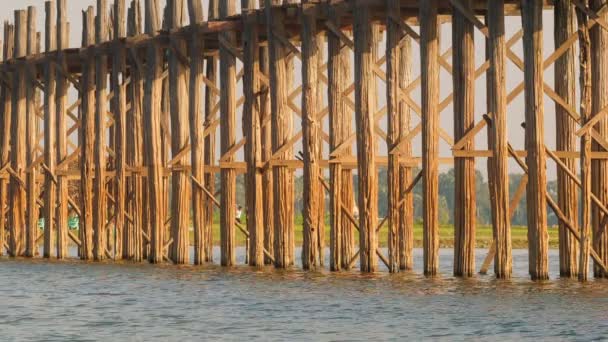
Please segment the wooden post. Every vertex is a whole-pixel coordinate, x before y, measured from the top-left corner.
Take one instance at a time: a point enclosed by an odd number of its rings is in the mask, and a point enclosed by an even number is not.
[[[475,64],[474,27],[471,21],[464,16],[458,9],[453,8],[452,40],[454,52],[453,56],[454,122],[454,139],[459,140],[474,126],[475,84]],[[475,273],[476,190],[475,169],[475,158],[459,158],[455,160],[454,237],[454,275],[470,277]],[[464,146],[464,150],[473,150],[476,142],[472,139]],[[463,6],[468,10],[472,10],[472,0],[462,1]]]
[[[439,23],[437,14],[438,0],[420,1],[420,40],[422,84],[422,154],[423,184],[423,227],[424,271],[425,275],[434,276],[438,271],[439,234],[438,219],[438,141],[439,116],[438,103],[439,91],[438,36]]]
[[[529,271],[533,280],[542,280],[548,278],[548,241],[546,203],[546,163],[544,142],[543,65],[542,3],[530,0],[522,0],[522,17],[524,33],[524,56],[526,132],[526,146],[527,154],[526,161],[529,170],[526,201],[528,221],[529,260]]]
[[[304,269],[311,269],[320,265],[318,245],[318,230],[324,228],[319,226],[318,214],[320,204],[318,195],[322,190],[319,179],[320,175],[320,131],[323,124],[317,116],[318,106],[317,88],[318,84],[318,57],[319,49],[316,38],[317,33],[316,22],[316,15],[312,7],[305,3],[301,5],[300,11],[302,48],[302,107],[303,155],[304,170],[303,181],[304,186],[303,197],[303,238],[302,263]]]
[[[354,30],[355,52],[355,110],[357,129],[357,154],[359,182],[359,197],[358,202],[360,213],[359,234],[360,256],[360,268],[362,272],[375,272],[378,266],[376,254],[377,244],[376,228],[377,224],[377,184],[375,158],[376,153],[375,148],[374,120],[375,96],[372,92],[376,89],[372,84],[374,80],[373,66],[375,62],[372,51],[374,42],[370,14],[370,8],[357,0],[354,4]]]
[[[264,167],[263,172],[262,186],[263,208],[264,236],[264,248],[271,256],[274,255],[274,209],[273,190],[274,186],[273,182],[272,167]],[[260,113],[260,119],[262,123],[261,132],[261,156],[263,163],[268,163],[272,155],[272,137],[270,87],[265,84],[260,84],[259,107]],[[259,47],[259,62],[260,72],[265,75],[269,75],[270,68],[269,63],[269,54],[268,45]],[[264,264],[272,264],[272,260],[269,256],[265,256]]]
[[[576,106],[576,72],[575,67],[576,59],[574,46],[567,51],[555,62],[555,92],[569,105],[573,108]],[[560,277],[575,277],[578,273],[578,243],[575,238],[568,230],[565,223],[559,220],[559,245]],[[570,178],[565,170],[557,165],[558,204],[564,215],[573,223],[578,224],[578,197],[577,186],[574,180]],[[575,12],[571,0],[560,0],[555,2],[554,17],[554,37],[556,49],[563,45],[576,30]],[[574,134],[576,129],[576,123],[563,106],[556,105],[556,149],[560,151],[576,151],[576,138]],[[572,158],[565,158],[561,160],[572,173],[576,174],[576,161]]]
[[[0,165],[8,165],[11,161],[10,145],[12,113],[11,107],[12,101],[12,93],[9,86],[5,85],[0,88],[0,109],[1,113],[0,130]],[[6,235],[5,235],[7,219],[8,190],[9,178],[0,177],[0,256],[4,255],[6,240]],[[4,26],[3,59],[5,62],[13,57],[14,37],[14,26],[5,21]]]
[[[45,174],[44,209],[44,241],[43,256],[50,259],[54,243],[56,226],[55,225],[55,219],[56,197],[57,193],[56,184],[56,156],[57,152],[56,145],[56,104],[55,100],[56,96],[56,72],[54,62],[49,60],[45,65],[44,74],[45,95],[44,102],[44,132],[45,136],[44,153],[45,162],[47,170]],[[45,51],[48,53],[56,50],[55,13],[56,8],[53,0],[45,2]]]
[[[171,47],[169,54],[169,79],[171,123],[171,148],[174,157],[187,147],[189,138],[189,128],[188,121],[189,111],[188,107],[189,81],[189,69],[179,60],[179,56],[187,56],[187,50],[186,41],[178,37],[172,36],[171,41]],[[181,169],[172,171],[171,212],[171,237],[173,241],[171,248],[170,259],[177,264],[189,263],[190,187],[191,182],[184,168],[179,167],[189,164],[185,156],[175,162],[174,166]],[[169,13],[168,18],[168,28],[172,30],[181,28],[183,24],[184,5],[183,0],[169,0],[167,4]]]
[[[80,131],[81,153],[81,177],[80,181],[81,185],[81,201],[80,236],[81,246],[80,255],[81,259],[88,260],[93,258],[93,212],[95,209],[93,206],[93,189],[95,126],[95,122],[94,118],[95,112],[95,81],[94,58],[93,49],[88,49],[83,64],[82,78],[80,82],[81,88],[81,127]],[[94,10],[91,5],[83,15],[83,47],[88,47],[94,44],[95,35],[94,16]]]
[[[325,217],[326,193],[324,188],[319,180],[318,187],[319,190],[316,195],[318,199],[318,206],[316,223],[317,227],[316,234],[319,266],[324,267],[325,263],[326,229]],[[319,161],[323,159],[323,138],[322,140],[324,120],[322,113],[325,107],[324,100],[325,85],[321,77],[317,77],[317,81],[314,86],[316,91],[317,101],[316,114],[318,118],[319,133],[317,137],[319,140],[317,153]],[[316,36],[317,54],[316,63],[319,69],[325,69],[325,58],[324,53],[326,41],[325,36],[321,30]],[[324,171],[323,167],[319,167],[319,178],[320,179],[325,179]]]
[[[399,239],[399,266],[401,270],[413,270],[414,225],[414,200],[413,191],[409,188],[413,179],[411,166],[402,165],[400,168],[400,192],[404,196],[400,214]],[[410,105],[401,97],[399,109],[400,140],[409,139],[403,143],[401,150],[401,155],[406,158],[412,157],[412,140],[406,137],[411,129],[410,123],[411,119]],[[402,92],[409,86],[411,75],[411,46],[412,40],[410,36],[405,36],[402,40],[402,44],[400,48],[399,77],[399,85]]]
[[[511,235],[509,211],[508,164],[507,120],[507,100],[505,79],[506,75],[505,64],[506,58],[505,45],[504,0],[488,0],[488,25],[489,29],[488,50],[490,65],[488,76],[488,111],[492,116],[492,122],[489,128],[489,147],[493,152],[493,156],[489,162],[490,166],[491,179],[489,183],[492,202],[493,237],[496,242],[496,249],[494,267],[496,278],[507,279],[511,277],[512,269],[511,244]]]
[[[159,263],[163,261],[164,251],[164,238],[165,212],[163,208],[164,203],[163,180],[164,167],[161,142],[161,122],[162,118],[161,107],[163,54],[161,47],[156,43],[148,44],[147,51],[146,74],[144,100],[144,144],[147,156],[146,160],[149,203],[150,243],[150,251],[147,259],[152,263]],[[160,28],[159,7],[158,0],[146,0],[145,7],[146,25],[145,33],[156,37]]]
[[[264,262],[264,233],[262,185],[262,174],[258,167],[262,163],[261,138],[261,130],[260,109],[258,97],[260,89],[258,77],[259,71],[259,57],[258,34],[256,16],[249,13],[257,8],[253,1],[244,0],[242,4],[243,21],[245,26],[243,34],[243,62],[244,68],[243,85],[245,100],[243,115],[244,130],[247,141],[245,147],[245,157],[247,164],[246,186],[247,206],[247,229],[249,233],[250,244],[248,260],[250,266],[262,266]]]
[[[591,172],[591,138],[590,134],[581,135],[580,158],[581,184],[582,195],[581,212],[580,250],[578,270],[578,279],[581,281],[586,281],[588,276],[589,262],[589,256],[591,248],[591,195],[592,191]],[[581,115],[580,122],[581,126],[585,125],[591,117],[592,97],[591,48],[590,33],[588,27],[588,17],[581,9],[576,7],[579,38],[580,87],[581,91],[581,98],[580,103]],[[588,3],[586,0],[582,3]]]
[[[591,57],[592,79],[592,108],[591,112],[594,116],[608,105],[608,51],[608,32],[598,24],[590,29],[591,49],[592,53]],[[592,215],[593,247],[597,252],[605,265],[608,262],[608,235],[604,224],[606,215],[596,206],[592,206]],[[591,176],[592,180],[592,193],[603,203],[608,203],[608,160],[602,159],[592,160]],[[603,117],[594,127],[598,134],[604,138],[608,138],[608,120]],[[608,4],[607,0],[590,0],[589,7],[594,11],[598,11]],[[596,278],[608,278],[608,273],[604,272],[600,265],[594,262],[594,274]],[[592,141],[592,151],[603,152],[607,151],[596,142]],[[599,15],[602,20],[608,20],[608,13],[604,11]]]
[[[205,187],[204,151],[205,147],[203,134],[202,99],[201,87],[203,82],[204,70],[204,60],[202,57],[204,41],[200,39],[198,33],[194,31],[190,43],[190,96],[189,109],[192,175],[201,186]],[[194,264],[199,265],[204,263],[207,259],[205,247],[207,236],[205,233],[205,218],[204,191],[194,182],[192,182],[192,221],[194,233]],[[189,0],[188,3],[189,14],[191,23],[202,23],[204,19],[203,8],[200,0]]]
[[[56,132],[57,152],[56,150],[57,165],[61,165],[67,156],[67,126],[66,122],[67,118],[67,101],[68,81],[65,75],[57,69],[56,78]],[[56,209],[57,241],[57,258],[62,259],[68,256],[68,190],[69,182],[67,177],[63,175],[57,175],[57,205]],[[67,63],[64,51],[69,45],[69,28],[67,20],[67,11],[66,0],[57,0],[57,25],[56,29],[57,39],[57,65],[67,71]]]
[[[236,128],[236,58],[225,45],[220,44],[220,79],[221,83],[220,96],[220,118],[221,146],[222,160],[229,162],[234,161],[234,156],[226,156],[237,141],[235,136]],[[229,168],[221,168],[221,183],[222,191],[220,211],[221,255],[221,266],[232,266],[236,263],[235,246],[235,233],[236,191],[236,170]],[[220,18],[224,19],[236,12],[234,0],[220,1],[219,11]],[[229,44],[236,45],[236,33],[227,31],[220,34]]]
[[[37,75],[28,69],[27,73],[26,96],[26,169],[25,171],[26,176],[26,191],[27,201],[25,241],[25,256],[30,257],[34,257],[38,251],[38,246],[36,242],[38,234],[38,220],[39,210],[37,202],[38,198],[37,173],[37,169],[33,165],[36,158],[37,137],[38,133],[36,129],[38,117],[36,113],[37,109],[36,98],[36,90],[35,83]],[[36,51],[36,8],[33,6],[29,6],[27,12],[27,56],[35,55]]]

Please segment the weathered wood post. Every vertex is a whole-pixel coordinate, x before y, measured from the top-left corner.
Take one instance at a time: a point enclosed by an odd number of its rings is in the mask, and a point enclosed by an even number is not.
[[[438,203],[438,139],[439,117],[438,103],[439,91],[439,75],[438,50],[439,46],[438,0],[433,0],[420,1],[420,36],[422,95],[422,149],[423,189],[423,227],[424,271],[425,275],[434,276],[438,271],[439,261],[438,254],[439,250]]]
[[[369,7],[359,1],[353,2],[354,18],[355,64],[355,110],[357,129],[357,150],[359,194],[358,204],[360,212],[359,229],[360,261],[360,268],[362,272],[376,272],[378,265],[376,254],[377,244],[376,228],[377,224],[377,185],[375,156],[376,156],[374,123],[375,95],[373,66],[375,62],[372,49],[374,41]]]
[[[317,94],[318,80],[318,60],[319,48],[317,41],[316,13],[314,7],[304,2],[300,8],[302,51],[302,106],[303,156],[304,169],[303,182],[304,186],[303,197],[303,238],[302,263],[304,269],[311,269],[320,265],[318,243],[318,230],[325,229],[319,225],[319,192],[323,191],[320,185],[320,137],[320,131],[322,127],[322,123],[318,117],[318,98]]]
[[[494,270],[497,278],[506,279],[510,278],[512,273],[511,236],[509,208],[507,121],[507,100],[505,78],[506,73],[505,66],[506,56],[505,43],[504,0],[488,0],[488,20],[489,36],[487,49],[490,65],[487,76],[488,82],[488,111],[492,118],[492,122],[489,128],[489,147],[492,151],[493,155],[489,162],[491,176],[490,187],[493,229],[493,237],[496,244],[496,251],[494,261]]]
[[[262,162],[261,137],[261,126],[259,98],[260,84],[258,77],[259,73],[259,56],[258,33],[256,18],[251,12],[256,9],[255,1],[245,0],[241,2],[244,27],[243,36],[243,65],[244,69],[243,86],[245,100],[243,114],[243,119],[245,134],[247,141],[245,147],[245,157],[247,164],[246,184],[247,208],[247,230],[249,232],[250,244],[248,260],[250,266],[260,266],[264,264],[264,235],[262,179],[262,172],[259,168]]]
[[[26,180],[27,206],[25,244],[25,256],[30,257],[34,257],[38,252],[38,245],[36,242],[38,235],[38,226],[39,208],[37,203],[39,192],[37,181],[38,168],[33,165],[36,158],[37,138],[38,135],[37,128],[38,117],[36,112],[38,111],[36,100],[37,90],[35,86],[35,82],[37,77],[36,73],[28,67],[27,76],[26,95]],[[27,55],[32,56],[36,54],[36,48],[37,42],[36,33],[36,18],[37,12],[35,6],[29,6],[27,12]]]
[[[576,61],[575,48],[571,48],[555,61],[555,92],[570,106],[574,108],[576,104],[576,74],[575,65]],[[560,220],[558,224],[559,234],[559,245],[560,277],[572,277],[578,275],[578,243],[575,238],[568,230],[565,223]],[[560,0],[555,2],[554,17],[554,40],[556,49],[562,46],[576,31],[576,24],[574,7],[571,0]],[[576,184],[561,167],[557,166],[558,200],[559,207],[565,216],[573,223],[578,223],[578,193]],[[556,150],[576,152],[576,138],[574,134],[576,129],[576,123],[564,107],[556,104]],[[572,158],[563,158],[562,161],[572,173],[576,174],[576,161]]]
[[[522,16],[524,35],[524,65],[525,87],[526,148],[527,152],[526,162],[529,170],[526,199],[528,222],[529,260],[529,271],[533,280],[542,280],[548,278],[548,241],[546,203],[546,163],[544,139],[543,62],[542,48],[543,44],[542,3],[537,1],[522,0]]]
[[[59,69],[67,70],[67,63],[64,51],[69,45],[69,28],[67,20],[67,9],[66,0],[57,0],[57,23],[56,27],[57,41],[57,52],[56,95],[56,138],[57,148],[56,155],[57,161],[58,171],[62,171],[67,170],[67,165],[62,165],[65,161],[68,155],[67,144],[67,103],[68,79]],[[57,205],[56,209],[57,241],[57,258],[61,259],[67,257],[68,253],[68,188],[69,182],[67,176],[59,174],[57,177]]]
[[[161,126],[162,118],[161,107],[163,51],[157,42],[152,42],[147,46],[144,103],[144,144],[146,151],[146,163],[147,171],[150,235],[150,251],[148,255],[149,263],[159,263],[163,261],[164,254],[164,243],[165,219],[163,182],[164,167],[161,142]],[[160,27],[159,8],[158,0],[146,0],[145,5],[146,26],[145,33],[155,37]]]
[[[82,66],[83,69],[80,83],[81,89],[81,123],[80,134],[81,154],[80,161],[81,167],[80,178],[81,203],[80,207],[82,215],[80,219],[80,225],[79,236],[81,243],[80,255],[81,259],[88,260],[93,258],[93,213],[96,208],[93,207],[93,200],[94,156],[95,130],[95,85],[94,52],[90,47],[85,53]],[[93,7],[89,6],[86,12],[83,12],[83,35],[82,46],[86,48],[94,44],[95,38],[94,11]]]
[[[596,25],[590,29],[591,49],[592,53],[591,57],[592,79],[592,108],[591,113],[595,115],[604,109],[608,104],[608,51],[608,31],[599,25]],[[604,264],[608,263],[608,236],[605,225],[607,218],[598,206],[592,206],[592,216],[593,246],[599,255]],[[592,161],[591,171],[592,183],[592,193],[603,203],[608,203],[608,160],[604,159],[596,159]],[[608,14],[605,10],[600,13],[599,10],[608,4],[607,0],[590,0],[589,5],[590,9],[598,12],[601,20],[608,20]],[[601,137],[608,138],[608,121],[605,117],[596,124],[594,128]],[[594,261],[594,274],[596,278],[608,278],[608,273],[603,272],[605,271]],[[603,152],[607,152],[601,145],[594,141],[592,142],[592,151]]]
[[[12,95],[11,88],[6,84],[0,88],[0,109],[1,113],[0,124],[0,165],[3,167],[11,164],[11,157],[10,148],[12,112],[11,108],[12,100]],[[7,214],[10,209],[7,207],[9,196],[8,196],[10,176],[0,175],[0,256],[4,255],[6,243],[6,235],[5,235],[7,219]],[[9,60],[13,57],[14,39],[14,26],[5,21],[4,23],[3,60],[5,61]]]
[[[55,222],[56,198],[57,194],[56,181],[57,183],[56,166],[57,162],[56,131],[56,73],[54,61],[49,60],[44,67],[44,84],[45,88],[44,95],[44,158],[46,167],[45,180],[44,203],[44,232],[43,255],[46,259],[51,257],[54,245],[56,227]],[[45,51],[48,53],[56,50],[55,11],[56,9],[54,1],[45,1]]]
[[[475,100],[475,56],[474,27],[472,22],[462,13],[457,9],[453,7],[452,42],[454,51],[453,58],[454,138],[457,142],[474,126]],[[454,202],[456,206],[454,210],[454,275],[472,277],[475,272],[475,240],[476,220],[475,157],[470,157],[455,159],[455,195]],[[471,138],[462,149],[467,150],[473,150],[476,142]],[[472,0],[468,0],[460,2],[468,11],[472,10]]]
[[[169,52],[169,79],[171,123],[171,148],[174,159],[187,147],[189,140],[189,127],[188,123],[189,115],[188,103],[189,85],[189,71],[187,65],[180,61],[180,56],[187,56],[186,40],[173,35],[171,39],[171,48]],[[171,237],[173,241],[171,248],[170,259],[177,264],[189,263],[189,245],[190,209],[190,186],[191,181],[185,169],[189,159],[185,156],[173,161],[173,167],[179,168],[172,171],[171,212]],[[177,30],[183,26],[184,5],[183,0],[169,0],[167,4],[169,13],[168,18],[168,29]]]

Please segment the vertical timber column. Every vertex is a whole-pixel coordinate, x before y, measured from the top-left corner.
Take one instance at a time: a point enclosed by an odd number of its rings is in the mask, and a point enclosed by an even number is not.
[[[439,88],[439,72],[438,53],[439,43],[438,0],[420,1],[420,40],[422,87],[421,85],[422,99],[422,135],[423,203],[423,226],[424,274],[432,276],[438,272],[439,233],[438,228],[438,148],[439,112],[438,106]]]
[[[573,108],[576,106],[576,72],[575,65],[576,61],[575,48],[571,48],[555,61],[555,92],[569,105]],[[569,232],[565,224],[560,219],[559,226],[559,245],[560,277],[575,277],[578,273],[578,243],[573,234]],[[554,37],[556,49],[563,45],[576,31],[576,24],[574,7],[571,0],[557,0],[554,5]],[[567,172],[558,166],[557,171],[558,195],[558,204],[563,214],[573,223],[578,223],[578,195],[576,182],[568,176]],[[576,151],[576,123],[564,107],[556,104],[556,148],[560,151]],[[571,158],[565,158],[561,160],[572,173],[576,174],[576,160]]]
[[[250,266],[262,266],[264,262],[264,234],[262,178],[262,172],[258,168],[262,161],[260,108],[258,98],[260,89],[258,77],[259,71],[259,55],[258,32],[256,16],[250,12],[256,10],[255,1],[247,0],[241,2],[244,23],[243,42],[243,63],[244,67],[243,86],[245,99],[243,116],[244,128],[247,141],[245,147],[245,157],[247,164],[246,186],[247,206],[247,229],[249,233],[250,243],[248,260]]]
[[[596,115],[608,105],[608,54],[606,50],[608,47],[608,31],[599,25],[596,25],[590,29],[591,49],[592,53],[591,57],[592,79],[592,108],[591,112]],[[608,233],[606,233],[606,220],[608,219],[598,206],[592,206],[592,215],[593,247],[598,253],[600,258],[604,264],[608,263]],[[592,160],[592,190],[594,195],[603,203],[608,203],[608,160],[602,159]],[[604,138],[608,138],[608,120],[603,117],[594,127],[598,134]],[[589,4],[592,10],[599,12],[599,10],[608,4],[607,0],[591,0]],[[608,276],[598,264],[594,262],[594,275],[598,278],[608,278]],[[595,141],[592,144],[592,151],[605,152],[607,151]],[[601,20],[608,20],[608,12],[602,11],[600,15]]]
[[[189,115],[188,105],[189,83],[189,69],[179,60],[178,55],[187,56],[187,48],[185,39],[171,35],[171,47],[169,55],[169,79],[171,123],[171,147],[174,158],[187,146],[189,141],[189,127],[188,123]],[[172,172],[171,211],[171,237],[173,241],[171,248],[170,259],[177,264],[184,264],[189,263],[190,187],[188,186],[191,182],[184,168],[188,164],[186,155],[178,160],[175,164],[179,169]],[[177,30],[183,26],[184,5],[183,0],[170,0],[167,4],[169,13],[168,20],[168,29]]]
[[[393,151],[396,145],[399,144],[400,136],[399,112],[401,91],[400,84],[400,49],[399,44],[403,36],[401,28],[396,20],[401,20],[400,15],[400,2],[397,0],[387,0],[387,39],[386,43],[387,81],[387,108],[388,126],[387,145],[388,151]],[[387,174],[388,182],[388,251],[389,255],[388,259],[390,272],[397,272],[399,269],[399,230],[401,218],[399,204],[401,199],[400,174],[400,155],[397,153],[389,153]]]
[[[206,236],[205,245],[205,250],[206,262],[213,262],[213,231],[215,203],[209,197],[205,197],[205,222],[204,227]],[[216,89],[207,85],[205,89],[205,121],[207,126],[217,119],[217,98],[218,94]],[[212,129],[205,139],[205,165],[211,166],[215,165],[216,139],[216,129]],[[218,65],[218,57],[216,55],[206,57],[206,78],[214,85],[218,85],[218,77],[217,73]],[[216,172],[207,172],[205,175],[205,184],[208,190],[211,194],[215,194]],[[219,19],[219,5],[218,0],[209,0],[209,9],[208,16],[209,20]]]
[[[56,75],[56,135],[57,149],[56,153],[57,165],[61,165],[67,157],[67,102],[68,80],[58,69]],[[57,175],[57,205],[56,209],[57,239],[56,251],[58,260],[67,257],[68,253],[68,190],[69,182],[67,176],[63,175]],[[66,0],[57,0],[57,25],[56,29],[57,39],[57,65],[67,71],[67,63],[64,51],[69,45],[69,32],[67,18],[67,9]]]
[[[526,196],[528,224],[529,258],[529,271],[533,280],[542,280],[548,278],[548,241],[546,203],[546,166],[544,142],[543,65],[542,49],[543,45],[542,2],[530,0],[522,0],[522,16],[524,35],[525,112],[526,132],[526,148],[527,154],[526,161],[529,171],[529,177]]]
[[[81,200],[80,239],[81,243],[80,256],[82,260],[88,260],[93,258],[93,210],[93,189],[95,126],[95,122],[94,118],[95,112],[95,80],[94,59],[93,50],[89,48],[86,52],[86,56],[83,61],[83,67],[82,78],[80,83],[81,89],[81,126],[80,131],[81,153],[81,165],[80,180]],[[94,44],[95,35],[94,14],[93,6],[89,6],[86,12],[83,12],[83,37],[82,46],[86,48]]]
[[[326,229],[325,218],[326,192],[319,179],[318,187],[319,190],[316,195],[318,199],[318,206],[316,222],[318,228],[315,233],[317,242],[316,247],[318,251],[319,266],[324,267],[325,263]],[[325,84],[319,76],[315,85],[317,100],[316,114],[317,112],[319,132],[317,137],[319,146],[316,152],[318,157],[319,163],[323,158],[323,128],[324,116],[322,112],[325,108],[324,101]],[[316,36],[316,42],[318,51],[316,61],[318,67],[322,72],[325,67],[325,57],[323,52],[325,49],[325,33],[320,29]],[[325,179],[324,168],[319,165],[319,175],[320,179]]]
[[[115,228],[114,235],[115,243],[114,258],[122,258],[125,247],[124,243],[130,242],[128,236],[125,236],[127,231],[126,214],[126,201],[127,193],[126,182],[127,160],[126,155],[127,141],[127,114],[126,85],[124,81],[126,77],[126,50],[119,41],[119,39],[126,37],[125,14],[125,0],[115,0],[113,7],[114,23],[114,38],[117,44],[112,57],[112,68],[111,81],[114,94],[112,98],[114,115],[115,129],[115,146],[114,150],[116,157],[116,167],[115,201],[114,205],[115,211]]]
[[[26,161],[27,165],[26,174],[27,204],[26,227],[26,242],[25,255],[28,257],[34,257],[38,252],[38,246],[36,242],[38,233],[38,220],[39,212],[38,203],[37,168],[33,165],[36,158],[37,139],[38,133],[37,128],[38,117],[36,113],[38,104],[36,102],[37,89],[35,85],[37,74],[29,70],[27,73],[27,82],[26,86],[27,90],[26,119]],[[36,47],[37,43],[36,32],[36,19],[37,12],[35,6],[29,6],[27,13],[27,55],[32,56],[36,54]]]
[[[191,151],[191,156],[192,176],[196,181],[192,183],[192,221],[194,233],[194,264],[199,265],[204,263],[207,259],[205,247],[207,236],[205,233],[205,212],[204,199],[205,195],[202,188],[205,184],[204,153],[205,143],[202,111],[202,98],[201,87],[203,82],[204,70],[204,61],[203,57],[204,41],[195,30],[191,37],[190,46],[190,73],[189,120]],[[202,23],[204,19],[203,8],[200,0],[188,0],[188,4],[190,23],[197,24]]]
[[[378,265],[376,254],[377,244],[376,228],[377,224],[377,184],[375,158],[376,153],[375,148],[374,118],[375,102],[375,86],[371,83],[375,82],[373,70],[374,56],[372,49],[374,44],[370,14],[370,8],[358,0],[353,2],[354,6],[355,74],[355,110],[357,129],[357,154],[359,182],[359,197],[358,201],[360,213],[359,234],[360,256],[360,268],[362,272],[376,272]]]
[[[1,87],[0,92],[0,109],[1,113],[0,132],[0,165],[3,167],[11,163],[10,145],[11,133],[11,121],[12,114],[11,110],[12,98],[12,93],[10,87],[6,85]],[[0,256],[4,255],[6,243],[6,233],[8,193],[9,178],[2,176],[0,179]],[[14,26],[5,21],[4,26],[3,57],[4,61],[10,60],[13,56],[14,38]]]
[[[57,152],[56,143],[56,73],[54,62],[49,60],[44,67],[44,87],[45,85],[44,98],[44,157],[47,170],[45,174],[44,209],[44,234],[43,255],[46,259],[51,257],[54,244],[56,226],[55,225],[55,215],[57,188],[56,166],[57,162],[56,156]],[[45,51],[49,53],[56,50],[56,36],[54,19],[56,7],[53,0],[45,2]]]
[[[9,186],[9,229],[10,233],[9,248],[9,253],[12,257],[19,256],[23,256],[25,232],[26,195],[24,186],[26,155],[26,145],[25,141],[26,127],[26,66],[20,63],[13,74],[12,91],[11,148],[11,167],[15,175],[11,175]],[[15,12],[14,58],[18,58],[26,55],[27,19],[27,15],[26,11],[20,10]]]
[[[164,166],[162,152],[161,126],[162,119],[161,106],[163,53],[159,44],[154,42],[147,46],[144,103],[144,146],[147,156],[146,161],[147,171],[150,236],[150,251],[148,255],[149,263],[159,263],[163,261],[164,251],[164,235],[165,219],[163,183]],[[151,36],[156,36],[160,28],[159,7],[158,0],[146,0],[145,5],[146,26],[145,33]]]
[[[454,120],[454,138],[457,142],[474,126],[475,100],[475,62],[474,29],[472,22],[468,19],[457,9],[453,8],[452,38],[454,51],[453,58]],[[455,160],[455,186],[454,239],[455,243],[454,250],[454,276],[473,276],[475,272],[475,239],[476,219],[475,158],[459,158]],[[464,150],[473,150],[475,144],[473,138],[464,146]],[[472,10],[472,0],[466,0],[461,3],[468,10]]]
[[[224,154],[229,152],[236,142],[235,134],[236,130],[236,57],[224,45],[220,44],[220,80],[221,84],[220,95],[220,123],[222,160],[229,162],[235,161],[233,156],[225,158]],[[221,266],[232,266],[236,263],[235,250],[235,223],[236,201],[236,171],[231,168],[221,168],[221,177],[220,227],[221,239]],[[235,14],[236,10],[235,0],[220,1],[220,18],[224,19]],[[223,32],[219,34],[230,44],[236,45],[236,32]]]
[[[95,58],[95,74],[96,78],[95,93],[95,147],[94,151],[95,159],[95,174],[93,190],[93,252],[95,260],[103,260],[106,255],[106,188],[105,184],[106,180],[106,142],[107,92],[107,56],[104,54],[98,54]],[[107,0],[97,0],[97,9],[95,37],[96,44],[99,44],[108,40],[108,27]]]
[[[281,8],[272,5],[281,5],[281,1],[271,0],[266,0],[266,14],[268,33],[270,76],[270,85],[272,125],[272,140],[273,154],[278,152],[284,144],[288,143],[292,133],[292,115],[287,105],[289,80],[288,73],[288,51],[275,36],[276,34],[285,35],[284,20],[286,15]],[[274,248],[275,268],[285,268],[293,264],[293,249],[290,245],[293,228],[293,204],[292,189],[293,175],[289,167],[273,165],[272,168],[274,184],[273,192],[274,202]],[[276,160],[286,160],[290,158],[291,148],[275,156]]]
[[[318,84],[318,59],[319,49],[317,42],[316,14],[314,12],[314,4],[303,3],[300,7],[300,11],[302,50],[302,115],[304,177],[303,182],[305,191],[303,191],[303,238],[302,263],[304,269],[311,269],[320,265],[319,256],[317,231],[324,228],[318,225],[319,198],[318,194],[322,190],[320,186],[320,162],[319,158],[321,121],[317,118],[318,104],[317,90]]]
[[[492,115],[492,123],[489,129],[489,144],[493,152],[493,157],[489,160],[492,178],[489,189],[493,199],[493,237],[496,242],[496,249],[494,267],[496,278],[507,279],[511,277],[512,269],[511,244],[511,233],[509,212],[508,165],[507,121],[507,101],[505,77],[506,77],[505,64],[506,59],[505,40],[504,7],[504,0],[488,0],[488,25],[490,38],[488,40],[488,55],[490,62],[490,66],[488,74],[488,110]]]

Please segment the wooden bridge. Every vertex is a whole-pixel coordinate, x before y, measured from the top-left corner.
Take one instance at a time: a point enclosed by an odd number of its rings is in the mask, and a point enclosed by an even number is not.
[[[413,187],[422,182],[424,274],[435,275],[439,264],[438,176],[440,163],[453,164],[455,174],[454,275],[475,275],[476,188],[476,158],[487,160],[494,243],[482,268],[486,270],[493,260],[496,278],[510,278],[512,271],[510,216],[525,195],[528,221],[529,273],[533,279],[548,279],[547,208],[559,218],[560,275],[586,280],[591,257],[596,277],[608,277],[608,119],[608,7],[605,0],[339,0],[318,1],[242,0],[240,14],[235,0],[210,0],[207,14],[200,0],[168,0],[163,12],[158,0],[107,3],[103,0],[83,12],[82,48],[69,48],[70,27],[66,14],[66,0],[46,1],[44,33],[36,31],[37,8],[15,11],[14,22],[4,24],[3,59],[0,69],[0,255],[67,258],[69,244],[77,244],[80,259],[100,260],[108,258],[201,264],[211,262],[213,213],[219,207],[222,266],[234,266],[236,234],[246,235],[248,264],[286,268],[294,265],[294,173],[301,168],[304,176],[302,265],[306,270],[323,267],[325,246],[329,245],[329,269],[340,272],[358,266],[362,272],[377,272],[380,259],[392,273],[413,268]],[[525,150],[515,150],[507,139],[508,105],[523,92],[525,99]],[[546,147],[544,124],[545,97],[556,103],[556,151]],[[388,217],[378,219],[378,168],[388,170]],[[246,178],[246,226],[235,220],[237,173]],[[543,11],[554,11],[554,52],[544,52]],[[475,119],[476,79],[486,75],[486,116]],[[547,193],[547,158],[556,165],[558,184],[557,201]],[[516,192],[509,193],[509,160],[514,160],[525,174]],[[521,70],[522,82],[508,90],[505,81],[508,62]],[[452,48],[441,52],[439,41],[441,25],[451,25]],[[513,36],[506,36],[505,16],[521,16],[522,27]],[[440,99],[440,71],[452,75],[453,92]],[[475,64],[475,44],[485,44],[485,63]],[[488,150],[476,149],[475,135],[487,132]],[[453,115],[453,133],[441,128],[440,115]],[[325,242],[325,197],[329,198],[330,238]],[[379,230],[388,229],[387,253],[379,249]],[[78,216],[80,225],[77,235],[68,229],[68,218]],[[555,85],[544,82],[544,70],[554,66]],[[452,155],[440,157],[439,140],[451,146]],[[190,226],[194,232],[194,260],[189,260]],[[412,140],[421,135],[422,149],[414,152]],[[517,44],[523,44],[523,59],[512,50]],[[475,30],[482,34],[486,42],[475,42]],[[420,65],[413,65],[413,54],[420,53]],[[216,188],[215,175],[220,173],[221,186]],[[351,212],[356,205],[360,209],[358,219]],[[39,217],[44,218],[44,230],[38,228]],[[359,186],[355,205],[353,186]]]

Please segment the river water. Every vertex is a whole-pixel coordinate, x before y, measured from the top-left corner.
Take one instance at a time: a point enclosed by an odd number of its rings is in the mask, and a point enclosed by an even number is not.
[[[551,250],[552,281],[536,283],[527,278],[527,251],[514,250],[514,280],[497,281],[490,275],[467,280],[451,278],[452,250],[441,250],[441,276],[433,279],[422,277],[419,268],[413,272],[391,275],[383,272],[373,275],[361,275],[357,271],[335,274],[328,272],[277,271],[272,268],[256,270],[243,266],[227,269],[212,265],[203,267],[120,263],[85,263],[78,261],[57,261],[0,259],[0,341],[29,340],[60,341],[69,340],[152,341],[227,340],[231,341],[314,340],[416,340],[425,339],[448,340],[608,340],[608,281],[592,281],[584,285],[557,277],[557,251]],[[415,250],[416,266],[422,263],[422,250]],[[485,250],[478,250],[478,265],[485,254]],[[238,249],[239,261],[243,261],[243,249]]]

